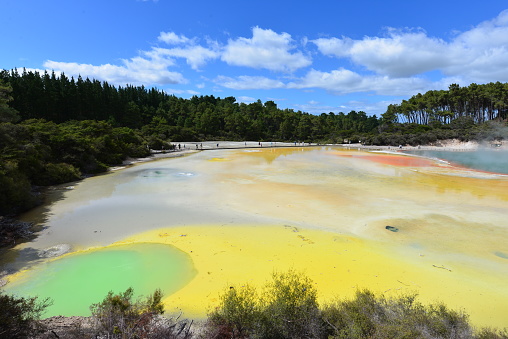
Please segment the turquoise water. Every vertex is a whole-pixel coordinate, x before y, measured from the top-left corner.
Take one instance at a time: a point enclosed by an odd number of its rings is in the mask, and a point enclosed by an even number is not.
[[[458,165],[474,169],[496,173],[508,174],[508,151],[500,150],[493,150],[483,149],[485,150],[469,151],[430,151],[426,150],[418,151],[406,151],[405,153],[418,155],[422,156],[442,159]]]
[[[44,264],[24,274],[21,278],[6,286],[4,291],[21,296],[32,296],[36,295],[42,298],[50,297],[53,301],[53,306],[49,307],[43,316],[48,317],[58,315],[80,315],[85,316],[90,314],[89,307],[92,303],[100,302],[110,290],[116,293],[125,291],[128,287],[133,287],[136,296],[152,294],[156,288],[160,288],[166,296],[172,294],[188,283],[196,274],[190,257],[185,253],[171,246],[160,244],[153,244],[143,243],[117,246],[84,253],[73,254]]]

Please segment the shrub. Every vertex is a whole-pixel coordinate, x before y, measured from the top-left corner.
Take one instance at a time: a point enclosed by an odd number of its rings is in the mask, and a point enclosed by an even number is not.
[[[38,184],[43,185],[59,184],[79,180],[81,176],[80,171],[71,164],[61,163],[48,163],[44,165],[44,168],[38,179],[39,179]]]
[[[267,284],[262,294],[258,295],[252,287],[244,286],[239,288],[231,287],[220,297],[220,305],[209,315],[204,334],[204,338],[322,338],[324,328],[320,317],[320,313],[316,299],[316,291],[310,279],[303,275],[292,271],[285,273],[273,273],[272,282]]]
[[[316,299],[316,291],[311,280],[303,275],[290,271],[286,273],[274,273],[271,282],[266,285],[262,293],[257,293],[252,287],[244,286],[239,288],[231,287],[221,296],[219,305],[209,316],[203,332],[201,334],[203,338],[296,338],[361,339],[365,338],[382,339],[444,338],[455,339],[477,338],[482,339],[508,339],[508,329],[500,330],[484,328],[474,331],[465,312],[452,310],[441,304],[425,305],[417,301],[416,294],[403,295],[393,298],[377,295],[368,290],[359,290],[352,299],[339,299],[319,309]]]
[[[14,339],[19,338],[26,338],[34,335],[41,330],[38,320],[46,308],[53,303],[47,298],[39,301],[37,297],[20,298],[3,294],[0,290],[0,338],[10,338]]]
[[[130,338],[145,337],[150,331],[151,321],[158,315],[164,313],[164,307],[162,303],[162,292],[158,289],[151,295],[144,299],[133,300],[133,289],[129,288],[124,293],[114,294],[111,290],[102,302],[90,306],[91,313],[95,322],[95,326],[100,335],[106,335],[111,338]]]
[[[441,304],[425,306],[416,301],[416,295],[409,295],[387,300],[384,296],[375,296],[371,291],[358,291],[352,300],[342,300],[326,306],[323,310],[323,317],[329,326],[328,331],[330,338],[402,338],[474,338],[472,329],[468,321],[468,317],[465,313],[452,310]]]
[[[506,328],[502,330],[493,329],[487,328],[483,328],[478,331],[476,338],[481,339],[508,339],[508,329]]]
[[[26,176],[19,170],[17,164],[12,161],[4,161],[0,163],[0,215],[4,215],[16,213],[28,208],[33,207],[36,203],[36,199],[31,193],[31,187],[30,182]]]
[[[220,303],[216,310],[209,315],[207,330],[207,336],[214,338],[223,338],[227,337],[234,338],[246,338],[255,333],[259,325],[262,314],[256,290],[252,287],[247,285],[240,287],[230,287],[224,294],[220,296]]]
[[[319,338],[322,331],[322,322],[320,318],[320,313],[317,301],[317,292],[313,285],[312,280],[304,275],[289,270],[287,273],[274,273],[272,277],[272,282],[268,284],[262,301],[264,318],[263,335],[264,338]]]

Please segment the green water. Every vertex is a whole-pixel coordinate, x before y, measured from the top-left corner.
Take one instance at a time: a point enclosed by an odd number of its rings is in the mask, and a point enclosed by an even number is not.
[[[196,274],[190,257],[183,252],[171,246],[160,244],[151,244],[145,243],[116,246],[86,253],[73,254],[47,263],[25,273],[20,279],[4,287],[7,293],[23,296],[32,296],[36,295],[41,298],[50,297],[54,302],[44,315],[46,317],[57,315],[89,315],[89,305],[101,301],[110,290],[116,293],[125,291],[129,287],[133,287],[136,296],[151,294],[157,288],[162,289],[165,295],[170,295],[188,283]]]

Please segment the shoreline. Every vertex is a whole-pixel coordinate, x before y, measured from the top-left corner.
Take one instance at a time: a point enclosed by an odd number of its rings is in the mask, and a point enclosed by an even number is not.
[[[508,142],[504,141],[496,141],[495,143],[485,144],[475,141],[469,141],[465,142],[454,139],[443,140],[427,145],[412,146],[408,145],[401,145],[397,146],[389,145],[367,145],[359,143],[343,144],[334,144],[275,142],[235,141],[173,142],[171,143],[176,146],[174,150],[151,150],[151,156],[142,158],[129,158],[123,161],[122,165],[111,167],[110,170],[115,170],[139,163],[169,158],[186,156],[201,151],[236,149],[256,149],[279,148],[324,147],[340,147],[353,150],[378,151],[387,151],[391,152],[428,150],[435,151],[472,151],[489,149],[496,150],[508,150]],[[491,145],[500,145],[495,147]]]

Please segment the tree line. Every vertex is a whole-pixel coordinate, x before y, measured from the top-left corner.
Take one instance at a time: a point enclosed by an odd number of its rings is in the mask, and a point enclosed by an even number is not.
[[[219,98],[212,95],[194,96],[189,99],[180,98],[155,88],[148,89],[143,86],[115,86],[94,79],[68,78],[65,74],[43,73],[24,70],[20,73],[16,69],[0,71],[0,82],[11,89],[10,112],[5,112],[0,115],[12,118],[12,110],[17,112],[20,120],[41,119],[58,123],[87,120],[106,121],[114,127],[126,127],[139,130],[170,140],[186,141],[212,139],[334,142],[341,143],[346,139],[369,138],[387,130],[386,125],[398,124],[411,126],[418,131],[415,125],[429,126],[433,129],[448,128],[455,120],[472,126],[491,121],[505,121],[508,117],[508,83],[489,83],[484,85],[472,84],[464,88],[456,84],[450,85],[448,90],[433,90],[415,95],[399,104],[390,104],[382,117],[370,116],[362,111],[336,114],[332,112],[315,115],[290,109],[279,109],[274,101],[246,103],[238,103],[234,97]]]
[[[219,98],[212,95],[194,96],[189,99],[179,98],[154,88],[148,89],[143,86],[115,86],[96,80],[68,77],[63,73],[58,76],[53,72],[42,73],[24,70],[20,73],[16,69],[0,72],[0,80],[12,88],[12,100],[9,105],[17,111],[21,120],[34,119],[43,119],[57,123],[73,120],[79,121],[86,120],[106,121],[115,127],[127,127],[133,129],[145,128],[145,132],[155,133],[171,140],[185,141],[210,139],[304,141],[332,140],[338,142],[357,133],[373,133],[381,121],[375,116],[368,116],[365,112],[327,113],[316,115],[290,109],[279,109],[274,101],[246,103],[238,103],[234,97]]]
[[[506,120],[508,116],[508,83],[503,83],[498,82],[481,85],[473,83],[466,87],[461,87],[457,84],[451,84],[448,90],[431,90],[423,94],[420,93],[407,100],[403,100],[400,104],[393,104],[389,105],[386,112],[381,117],[388,122],[411,123],[426,125],[433,125],[448,124],[457,119],[465,118],[469,118],[475,123],[483,123],[487,121],[497,120]]]

